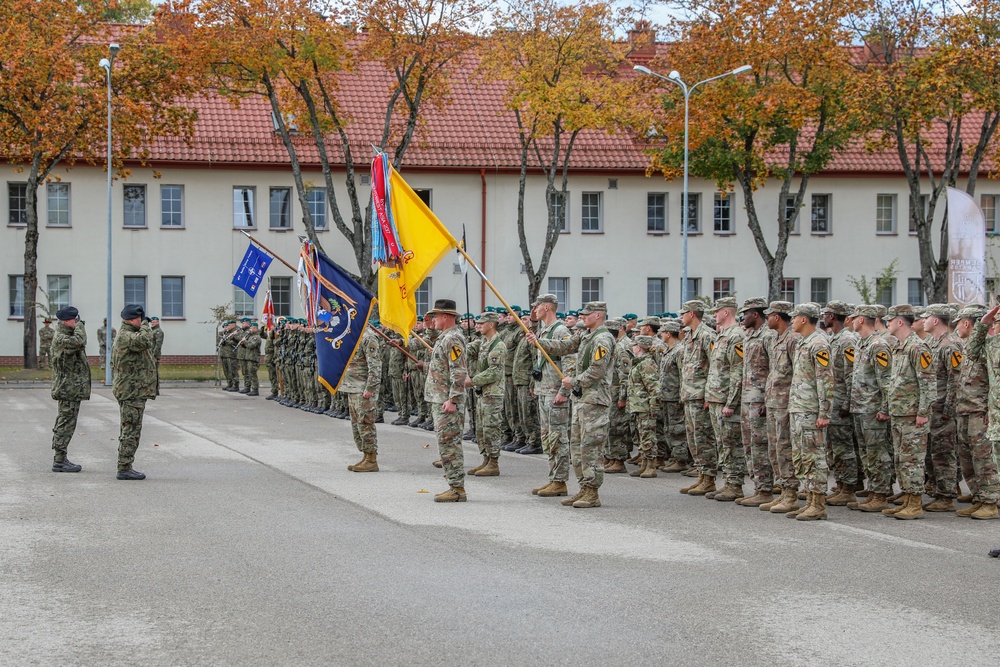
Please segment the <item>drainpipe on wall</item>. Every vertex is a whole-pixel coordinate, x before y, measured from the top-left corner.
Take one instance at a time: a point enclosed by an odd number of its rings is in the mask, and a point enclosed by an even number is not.
[[[486,271],[486,265],[485,261],[486,255],[486,230],[487,208],[487,185],[485,175],[485,168],[480,169],[482,188],[481,203],[481,251],[480,268],[485,276]],[[486,288],[485,281],[481,281],[481,298],[480,313],[485,308]]]

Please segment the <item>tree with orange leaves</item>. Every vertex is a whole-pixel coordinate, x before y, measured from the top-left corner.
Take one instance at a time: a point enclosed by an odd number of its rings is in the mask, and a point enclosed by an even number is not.
[[[177,96],[192,93],[197,87],[197,73],[188,57],[192,50],[186,41],[182,17],[153,21],[144,27],[115,26],[104,23],[106,15],[119,9],[117,0],[7,0],[0,4],[0,42],[5,45],[0,57],[0,141],[8,159],[26,174],[26,197],[24,271],[24,367],[36,368],[35,329],[39,232],[37,206],[38,189],[43,183],[60,178],[54,169],[81,161],[98,164],[105,141],[106,87],[104,71],[98,66],[111,40],[122,45],[113,74],[115,125],[113,152],[115,164],[126,177],[123,160],[144,158],[153,139],[164,134],[181,135],[191,132],[192,114],[174,103]]]

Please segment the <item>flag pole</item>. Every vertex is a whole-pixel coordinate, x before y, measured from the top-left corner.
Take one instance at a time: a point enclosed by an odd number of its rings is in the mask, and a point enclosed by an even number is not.
[[[478,266],[459,244],[457,250],[476,271],[494,294],[500,301],[526,334],[531,333],[511,307]],[[536,348],[540,351],[546,360],[552,367],[560,378],[566,378],[558,366],[536,340],[534,344]]]
[[[419,363],[419,360],[413,356],[396,341],[393,340],[376,327],[372,326],[370,329],[380,336],[390,345],[398,349],[408,358],[415,363]]]
[[[246,232],[247,231],[240,230],[242,234],[248,238],[253,243],[258,246],[269,254],[283,264],[294,273],[298,274],[298,269],[291,265],[269,248]]]

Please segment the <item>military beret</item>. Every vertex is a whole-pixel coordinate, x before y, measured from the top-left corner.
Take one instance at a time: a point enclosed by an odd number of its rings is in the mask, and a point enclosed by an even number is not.
[[[794,309],[793,303],[786,301],[772,301],[765,311],[765,315],[769,315],[773,313],[781,313],[790,314]]]
[[[499,317],[498,313],[494,312],[484,312],[476,318],[476,323],[499,323]]]
[[[654,344],[654,339],[652,336],[644,335],[639,335],[633,340],[633,344],[638,346],[645,350],[649,350]]]
[[[664,332],[677,333],[681,331],[682,325],[678,320],[674,319],[665,319],[661,324],[659,328],[659,332]]]
[[[554,306],[558,306],[558,299],[555,294],[547,293],[538,296],[535,300],[532,305],[533,307],[542,303],[549,303]]]
[[[519,313],[523,311],[525,309],[523,309],[518,305],[511,305],[510,308],[512,310]]]
[[[915,317],[916,313],[914,307],[908,304],[899,304],[891,307],[887,310],[886,319],[893,319],[900,316]]]
[[[600,301],[592,301],[586,303],[582,309],[577,313],[583,315],[590,314],[596,312],[607,312],[607,306],[606,302]]]
[[[945,304],[931,304],[925,308],[923,317],[934,316],[943,319],[949,319],[953,316],[951,308]]]
[[[833,300],[828,302],[822,311],[822,314],[828,314],[828,313],[847,317],[851,312],[847,303],[840,300]]]
[[[79,312],[77,308],[71,306],[67,306],[58,310],[56,314],[56,318],[61,321],[66,321],[79,318]],[[46,322],[51,322],[51,320],[46,319]]]
[[[156,316],[152,316],[148,318],[152,321],[159,321],[160,319],[160,318]]]
[[[956,319],[969,319],[976,320],[981,318],[986,313],[986,307],[980,304],[970,304],[961,309],[957,314]]]
[[[238,320],[242,323],[243,322],[250,322],[252,318],[248,317],[242,317]]]
[[[127,304],[121,312],[121,318],[124,320],[128,320],[144,317],[145,314],[142,306],[137,304]]]
[[[707,307],[703,301],[695,299],[693,300],[686,301],[683,305],[680,312],[682,314],[690,312],[705,312]]]
[[[645,326],[647,325],[657,329],[661,323],[660,317],[653,315],[649,315],[639,320],[639,326]]]
[[[255,321],[251,321],[250,324],[250,328],[259,327],[259,323]]]
[[[622,316],[626,321],[633,320],[637,320],[638,318],[637,314],[631,313],[627,313]]]
[[[737,309],[737,300],[733,297],[720,297],[709,311],[710,312],[716,312],[722,309],[728,308]]]
[[[559,319],[564,319],[566,316],[567,315],[563,312],[559,311],[556,312],[556,317]]]
[[[626,323],[624,318],[617,317],[607,319],[605,323],[608,328],[620,329],[625,327]]]
[[[761,297],[753,297],[745,300],[742,306],[739,310],[741,314],[748,310],[755,309],[759,309],[763,310],[767,308],[767,303],[765,299]]]
[[[878,310],[877,306],[868,304],[863,304],[855,307],[853,315],[866,318],[877,319],[878,317]]]
[[[476,316],[472,313],[471,312],[467,312],[462,315],[462,319],[465,320],[475,320]]]
[[[571,316],[578,317],[581,313],[582,315],[582,310],[569,310],[567,314]]]
[[[791,313],[791,317],[804,316],[816,319],[820,318],[820,309],[817,304],[809,302],[798,304]]]

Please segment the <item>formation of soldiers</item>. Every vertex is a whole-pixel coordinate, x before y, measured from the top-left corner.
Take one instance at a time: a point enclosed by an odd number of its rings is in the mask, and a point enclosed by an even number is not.
[[[919,518],[925,512],[950,512],[977,519],[997,519],[1000,496],[996,448],[1000,430],[1000,338],[993,335],[997,309],[937,303],[927,307],[802,303],[721,298],[711,305],[699,300],[687,301],[678,315],[608,317],[606,304],[592,301],[579,311],[557,312],[555,295],[541,295],[530,309],[489,307],[476,318],[466,312],[454,329],[463,335],[465,438],[478,444],[483,463],[448,479],[464,501],[464,474],[483,477],[500,475],[500,452],[545,453],[549,460],[549,483],[532,490],[537,497],[565,497],[571,469],[581,490],[562,502],[575,507],[600,507],[599,491],[606,473],[649,479],[665,473],[696,478],[680,492],[807,521],[826,518],[829,505],[905,519]],[[429,326],[419,321],[407,346],[391,331],[365,337],[364,391],[371,391],[372,424],[381,422],[384,411],[398,414],[391,424],[433,430],[434,401],[426,401],[427,367],[441,331]],[[316,380],[315,337],[304,321],[285,317],[264,343],[273,400],[314,413],[351,420],[348,391],[332,394]],[[373,456],[354,465],[358,472],[377,470]],[[749,475],[754,493],[743,493]]]
[[[238,320],[228,320],[223,322],[217,334],[217,353],[226,382],[225,391],[236,392],[250,396],[259,396],[259,383],[258,374],[261,356],[262,339],[258,322],[248,317],[243,317]]]

